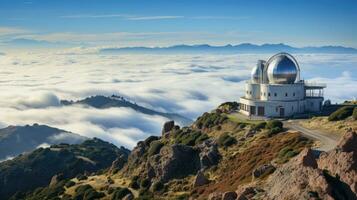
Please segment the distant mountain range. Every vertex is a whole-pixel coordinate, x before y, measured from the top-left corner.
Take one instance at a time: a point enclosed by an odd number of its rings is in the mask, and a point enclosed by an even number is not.
[[[8,158],[16,156],[22,153],[32,151],[40,146],[48,146],[54,144],[65,143],[74,144],[82,142],[88,138],[69,132],[59,129],[43,125],[33,124],[35,125],[17,126],[9,126],[0,130],[0,161]]]
[[[146,108],[135,103],[129,101],[124,98],[119,96],[113,95],[110,97],[103,96],[99,95],[95,96],[92,96],[78,101],[74,101],[62,100],[61,103],[63,105],[77,105],[75,104],[85,105],[100,109],[104,109],[114,107],[127,107],[132,109],[138,112],[149,115],[157,115],[173,120],[182,125],[187,125],[193,122],[192,121],[192,120],[175,113],[168,113],[160,112],[150,109]]]
[[[349,53],[357,53],[357,49],[349,47],[337,46],[306,47],[299,48],[290,46],[282,43],[278,44],[267,44],[259,45],[248,43],[244,43],[236,45],[212,46],[207,44],[197,45],[178,45],[166,47],[134,47],[112,48],[104,48],[99,51],[102,53],[210,53],[208,52],[217,53],[273,53],[282,51],[292,53]]]

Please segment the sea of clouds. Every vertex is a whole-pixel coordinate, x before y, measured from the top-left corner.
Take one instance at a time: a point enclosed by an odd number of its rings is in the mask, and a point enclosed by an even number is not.
[[[113,55],[94,53],[78,53],[77,51],[72,53],[46,52],[37,53],[21,52],[6,53],[0,56],[0,127],[38,123],[45,124],[90,137],[98,137],[118,145],[122,145],[131,148],[140,140],[144,139],[149,135],[160,135],[162,124],[168,119],[158,116],[148,116],[127,108],[111,108],[103,110],[78,106],[60,106],[60,99],[77,100],[92,95],[121,95],[141,105],[158,111],[178,113],[189,118],[194,119],[204,112],[208,111],[227,101],[237,101],[244,92],[244,80],[249,78],[251,69],[258,59],[268,59],[270,55],[264,54],[244,54],[226,55],[204,54],[182,55],[165,54],[155,55],[144,54],[124,55]],[[357,55],[300,54],[296,56],[302,71],[301,77],[307,80],[326,83],[325,97],[335,102],[341,102],[347,99],[354,99],[357,95]]]

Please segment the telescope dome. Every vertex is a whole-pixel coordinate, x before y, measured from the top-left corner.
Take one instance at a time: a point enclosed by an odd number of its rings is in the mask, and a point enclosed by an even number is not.
[[[296,80],[298,76],[299,72],[299,68],[297,63],[294,57],[289,54],[285,53],[280,53],[275,55],[269,59],[268,64],[267,72],[269,83],[274,84],[293,84]]]

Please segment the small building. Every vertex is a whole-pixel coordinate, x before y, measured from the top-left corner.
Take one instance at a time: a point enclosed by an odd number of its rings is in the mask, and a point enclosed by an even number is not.
[[[251,80],[248,80],[245,85],[245,95],[240,98],[240,112],[245,115],[249,116],[272,117],[290,117],[297,114],[321,111],[323,99],[323,90],[326,86],[325,84],[313,83],[309,83],[300,79],[300,68],[295,58],[291,55],[287,53],[278,53],[270,58],[268,61],[260,60],[257,63],[256,67],[253,68],[251,75]]]

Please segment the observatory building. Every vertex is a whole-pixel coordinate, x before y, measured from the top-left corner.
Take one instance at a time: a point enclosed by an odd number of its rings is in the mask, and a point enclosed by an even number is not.
[[[251,75],[251,80],[247,81],[245,87],[245,96],[240,98],[240,112],[245,115],[249,116],[272,117],[289,117],[298,114],[321,111],[323,99],[323,89],[327,86],[323,84],[309,83],[300,79],[300,68],[297,62],[293,56],[287,53],[278,53],[270,58],[269,61],[259,60],[256,67],[253,68]]]

